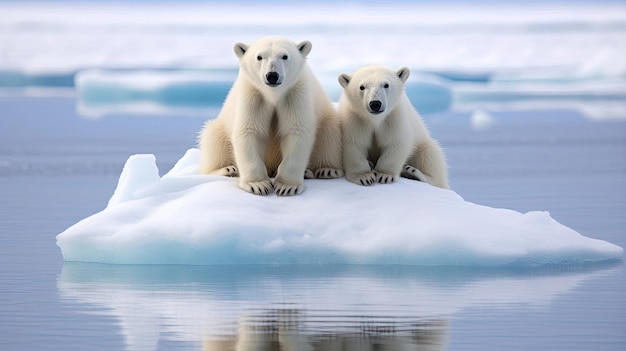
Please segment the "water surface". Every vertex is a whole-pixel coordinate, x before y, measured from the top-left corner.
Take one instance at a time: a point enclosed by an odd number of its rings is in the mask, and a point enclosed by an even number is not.
[[[415,349],[440,350],[623,350],[626,345],[626,279],[621,262],[579,266],[485,269],[458,267],[358,266],[114,266],[72,263],[64,264],[53,237],[81,219],[104,208],[115,187],[120,170],[129,153],[154,152],[167,171],[192,143],[204,117],[162,117],[116,116],[93,121],[77,115],[73,98],[7,98],[0,100],[0,144],[0,322],[0,348],[8,350],[188,350],[229,350],[237,343],[241,349],[283,349],[313,350],[386,347],[391,350]],[[485,131],[473,130],[469,114],[451,112],[426,116],[431,132],[443,143],[449,159],[452,187],[468,201],[521,211],[548,210],[555,219],[587,236],[626,246],[626,162],[626,123],[618,120],[595,122],[574,111],[538,111],[493,113],[497,123]]]

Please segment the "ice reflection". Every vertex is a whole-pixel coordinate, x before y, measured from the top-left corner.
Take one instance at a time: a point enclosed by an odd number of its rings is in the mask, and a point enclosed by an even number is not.
[[[445,319],[429,319],[409,318],[403,319],[360,316],[360,315],[338,318],[332,315],[326,316],[321,315],[311,318],[306,315],[306,311],[284,308],[278,308],[254,315],[246,316],[240,319],[236,334],[209,337],[203,343],[203,350],[209,351],[242,350],[304,350],[308,351],[321,350],[327,351],[358,350],[444,350],[447,334],[447,323]]]
[[[180,344],[178,349],[234,350],[445,350],[449,332],[448,320],[461,310],[480,305],[511,308],[546,307],[556,297],[574,289],[586,280],[596,276],[615,273],[617,263],[578,267],[557,267],[533,269],[445,268],[393,266],[135,266],[66,263],[58,282],[59,298],[67,303],[76,304],[89,313],[117,317],[128,350],[157,350],[160,340]]]

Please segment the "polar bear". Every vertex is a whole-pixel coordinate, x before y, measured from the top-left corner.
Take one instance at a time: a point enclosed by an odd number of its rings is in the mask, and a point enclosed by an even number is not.
[[[400,176],[422,181],[443,188],[448,188],[447,163],[443,152],[437,141],[430,137],[429,133],[420,116],[412,105],[404,90],[404,85],[411,71],[405,67],[396,71],[382,66],[369,65],[357,69],[352,75],[340,74],[338,80],[344,91],[337,106],[342,125],[343,141],[343,164],[346,177],[351,182],[362,185],[370,185],[374,183],[389,183],[395,181]]]
[[[217,118],[206,123],[200,133],[199,144],[201,151],[201,173],[230,176],[239,176],[239,186],[246,191],[259,195],[266,195],[275,192],[279,195],[295,195],[304,191],[304,178],[337,178],[343,176],[340,123],[335,109],[306,62],[306,58],[312,47],[311,41],[296,43],[284,38],[266,37],[249,44],[235,43],[234,51],[239,60],[239,73]]]

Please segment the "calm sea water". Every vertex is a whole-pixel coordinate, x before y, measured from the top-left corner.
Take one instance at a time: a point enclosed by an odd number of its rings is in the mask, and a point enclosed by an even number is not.
[[[0,301],[0,350],[469,350],[626,350],[626,275],[621,262],[587,266],[547,267],[532,269],[488,269],[385,266],[221,266],[198,267],[174,266],[115,266],[73,263],[64,264],[54,236],[79,220],[104,208],[114,188],[122,165],[130,153],[155,153],[165,171],[194,143],[195,136],[205,117],[155,116],[112,116],[97,120],[77,116],[74,98],[9,97],[0,99]],[[448,112],[426,116],[432,133],[443,143],[449,159],[452,187],[468,201],[521,211],[548,210],[555,219],[587,236],[626,245],[626,120],[591,121],[573,110],[531,111],[494,113],[495,124],[482,132],[471,127],[469,114]]]

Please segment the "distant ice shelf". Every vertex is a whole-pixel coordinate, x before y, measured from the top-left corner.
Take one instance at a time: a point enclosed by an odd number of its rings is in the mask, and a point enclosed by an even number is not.
[[[99,117],[111,114],[128,113],[145,113],[158,114],[159,112],[180,114],[187,110],[189,113],[206,114],[209,109],[216,109],[221,106],[237,75],[237,70],[219,70],[85,70],[76,74],[75,84],[77,95],[78,109],[82,116]],[[445,79],[430,74],[414,73],[406,88],[407,93],[415,105],[420,106],[420,113],[430,113],[448,110],[452,102],[452,92]],[[337,75],[324,74],[319,77],[332,100],[337,102],[342,90],[337,81]]]
[[[273,6],[253,1],[226,3],[185,2],[131,3],[94,1],[82,2],[53,1],[39,2],[0,2],[0,45],[2,52],[0,63],[0,96],[58,94],[76,90],[79,114],[88,117],[101,117],[109,115],[214,115],[231,85],[238,66],[232,47],[237,42],[250,42],[266,35],[286,36],[294,40],[312,40],[313,50],[307,59],[333,101],[338,99],[341,89],[337,81],[338,74],[352,72],[360,65],[376,63],[398,68],[406,65],[413,71],[406,90],[414,105],[424,114],[449,111],[540,109],[575,109],[594,119],[623,119],[626,113],[624,88],[626,84],[626,5],[617,1],[574,2],[480,1],[452,6],[433,2],[392,1],[354,5],[352,1],[325,1],[306,4],[281,2],[281,19],[277,22]],[[418,71],[431,78],[425,80],[417,77]],[[240,11],[241,5],[249,9],[245,14]]]

